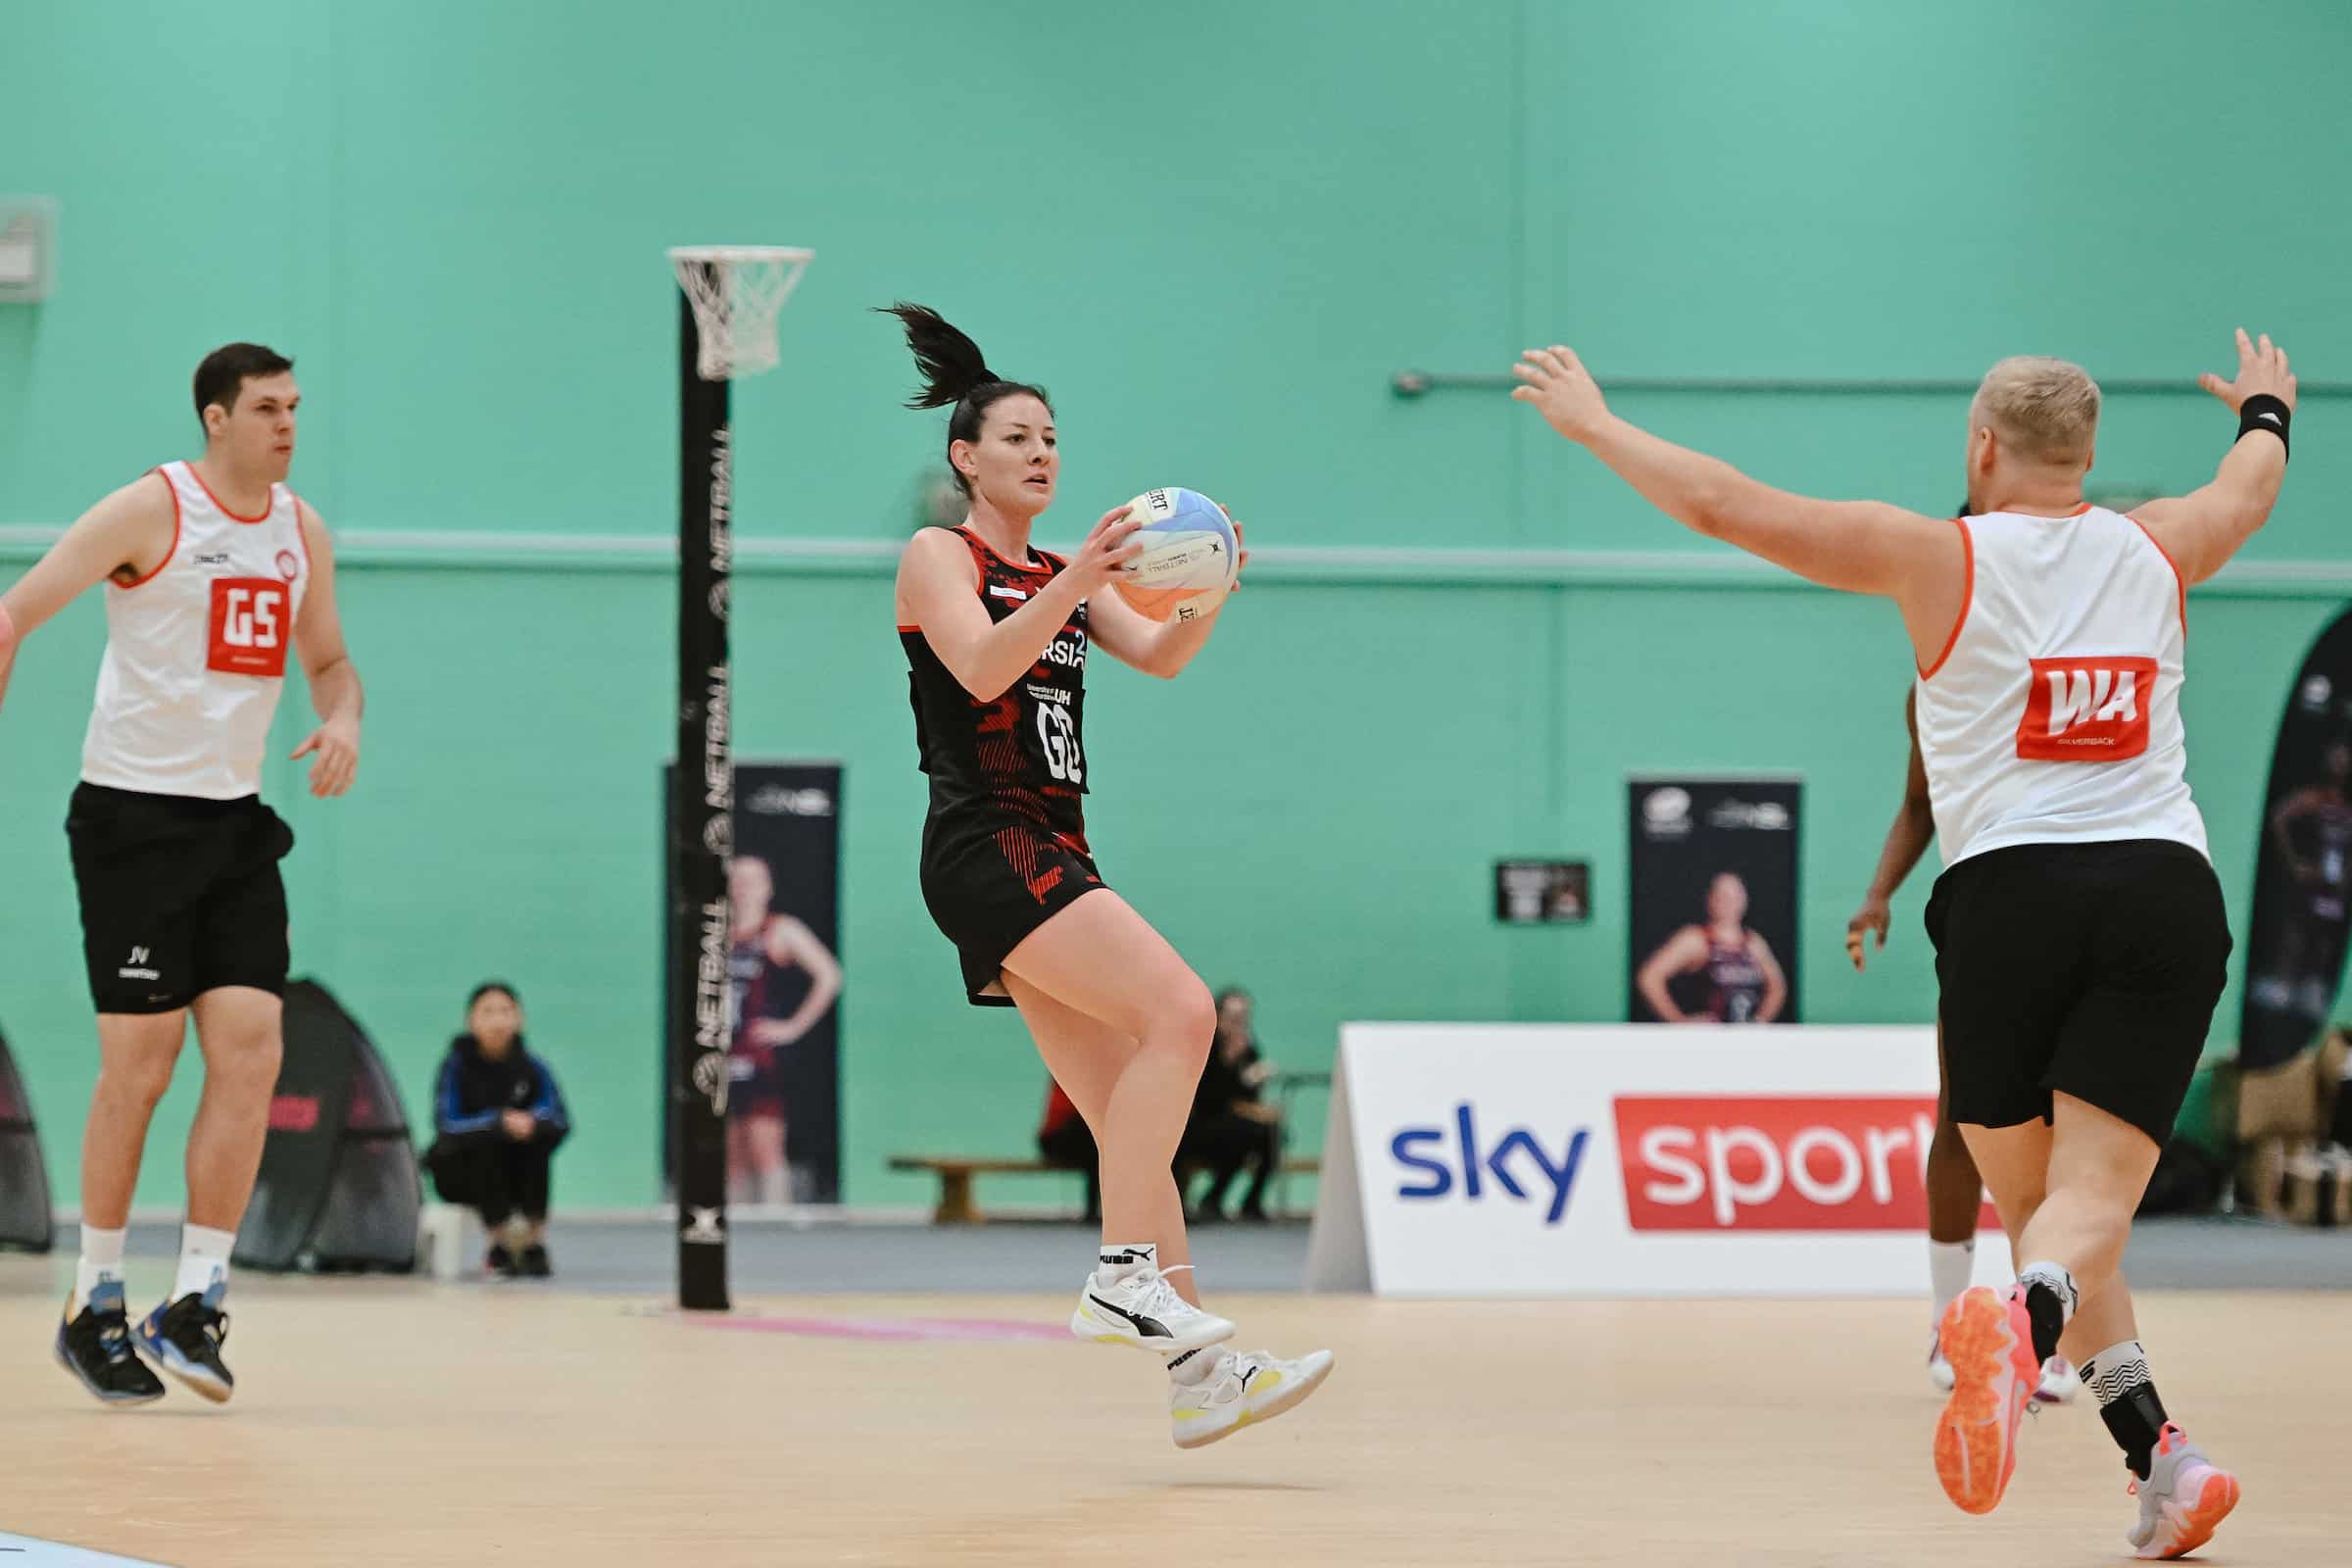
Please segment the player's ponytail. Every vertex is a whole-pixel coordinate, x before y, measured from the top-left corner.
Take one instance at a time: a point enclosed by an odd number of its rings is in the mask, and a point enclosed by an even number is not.
[[[881,311],[899,318],[925,386],[906,406],[915,410],[952,407],[947,435],[950,449],[956,441],[977,442],[987,409],[1002,398],[1018,394],[1035,397],[1052,411],[1051,401],[1042,387],[1002,379],[989,368],[979,345],[930,308],[903,301]],[[956,483],[968,494],[971,487],[959,470],[955,472]]]
[[[951,406],[962,402],[973,390],[999,380],[988,368],[979,346],[931,308],[903,301],[885,310],[900,319],[925,384],[922,391],[908,401],[906,406],[917,410]]]

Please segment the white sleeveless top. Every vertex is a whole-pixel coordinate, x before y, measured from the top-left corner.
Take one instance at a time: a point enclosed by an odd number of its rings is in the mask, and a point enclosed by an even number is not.
[[[89,783],[142,793],[222,800],[258,795],[269,731],[280,691],[294,621],[308,587],[310,565],[294,495],[283,483],[271,486],[269,509],[257,517],[238,516],[221,505],[188,464],[173,461],[156,469],[170,486],[175,509],[175,539],[165,561],[134,584],[107,586],[108,639],[85,741],[81,777]]]
[[[2206,829],[2184,779],[2185,740],[2180,710],[2185,640],[2185,584],[2170,558],[2136,519],[2087,504],[2066,519],[2000,514],[1961,519],[1969,581],[1961,617],[1941,658],[1917,680],[1916,721],[1942,856],[1947,865],[1994,849],[2023,844],[2164,839],[2207,853]]]

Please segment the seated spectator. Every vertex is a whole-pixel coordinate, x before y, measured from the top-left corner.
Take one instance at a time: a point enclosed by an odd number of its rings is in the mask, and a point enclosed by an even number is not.
[[[1231,986],[1218,994],[1216,1035],[1198,1088],[1193,1110],[1179,1148],[1179,1162],[1206,1166],[1210,1178],[1192,1218],[1200,1224],[1225,1220],[1223,1205],[1226,1192],[1246,1167],[1251,1172],[1238,1217],[1254,1223],[1267,1221],[1263,1199],[1268,1183],[1280,1164],[1283,1135],[1279,1111],[1259,1098],[1274,1069],[1259,1052],[1252,1031],[1252,1000],[1245,990]]]
[[[491,1240],[486,1266],[499,1277],[549,1277],[553,1271],[545,1242],[553,1153],[569,1132],[567,1114],[553,1073],[524,1048],[520,1003],[512,988],[495,980],[477,987],[469,999],[466,1030],[454,1039],[439,1072],[435,1094],[436,1141],[424,1158],[442,1200],[476,1209]]]
[[[1101,1220],[1099,1152],[1092,1133],[1074,1103],[1055,1081],[1050,1078],[1048,1102],[1036,1140],[1041,1158],[1050,1166],[1082,1171],[1087,1179],[1086,1220],[1091,1223]]]

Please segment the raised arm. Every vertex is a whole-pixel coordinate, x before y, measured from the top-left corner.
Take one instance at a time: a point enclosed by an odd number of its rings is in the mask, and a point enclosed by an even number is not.
[[[1915,693],[1906,696],[1905,717],[1909,740],[1909,756],[1904,795],[1888,830],[1878,864],[1863,903],[1846,927],[1846,951],[1858,971],[1866,967],[1866,933],[1875,932],[1878,947],[1884,949],[1890,921],[1890,900],[1935,837],[1932,802],[1916,731]]]
[[[176,542],[177,511],[167,479],[150,473],[105,497],[74,522],[28,571],[0,595],[0,702],[4,698],[17,652],[24,640],[82,593],[110,578],[125,584],[141,581],[166,563]]]
[[[2241,419],[2239,431],[2210,483],[2184,496],[2149,502],[2132,514],[2173,560],[2187,584],[2204,581],[2223,567],[2268,518],[2281,487],[2288,455],[2288,429],[2296,400],[2296,382],[2283,350],[2275,346],[2267,333],[2252,341],[2241,327],[2235,335],[2239,364],[2233,380],[2207,373],[2198,382]]]
[[[1514,370],[1521,382],[1512,396],[1535,407],[1560,434],[1585,446],[1658,509],[1701,535],[1722,540],[1829,588],[1892,597],[1901,609],[1923,664],[1935,659],[1959,616],[1966,593],[1966,549],[1960,529],[1946,519],[1934,519],[1885,503],[1825,501],[1777,490],[1713,458],[1670,443],[1611,414],[1598,387],[1570,349],[1556,346],[1528,352]]]
[[[1004,620],[993,623],[978,598],[979,572],[964,545],[944,529],[926,528],[917,533],[902,555],[896,592],[900,623],[916,627],[945,666],[975,699],[994,702],[1032,667],[1079,604],[1141,549],[1128,542],[1141,523],[1127,520],[1123,507],[1100,518],[1072,563]]]

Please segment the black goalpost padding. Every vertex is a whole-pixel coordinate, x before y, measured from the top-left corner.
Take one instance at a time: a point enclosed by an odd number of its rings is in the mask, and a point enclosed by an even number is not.
[[[670,816],[672,985],[668,1025],[679,1304],[689,1310],[727,1310],[726,1143],[730,913],[726,881],[731,851],[733,796],[730,721],[729,621],[732,461],[728,380],[705,378],[698,370],[698,325],[691,299],[680,292],[680,511],[678,630],[678,732]]]

